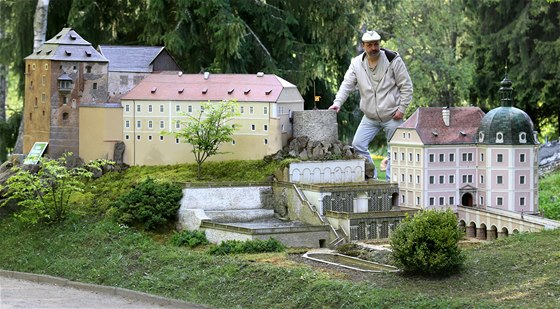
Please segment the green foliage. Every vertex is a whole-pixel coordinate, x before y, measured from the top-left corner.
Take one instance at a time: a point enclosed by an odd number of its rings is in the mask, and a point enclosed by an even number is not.
[[[50,222],[56,222],[61,221],[66,218],[69,210],[69,200],[73,193],[84,191],[84,181],[91,178],[93,173],[88,170],[99,168],[95,163],[90,165],[68,169],[66,165],[68,158],[73,155],[70,153],[66,153],[58,159],[41,158],[39,162],[40,168],[36,174],[32,173],[28,170],[21,167],[14,167],[16,173],[8,179],[5,186],[0,186],[0,191],[7,188],[6,199],[0,206],[6,205],[9,201],[16,201],[22,210],[14,214],[19,220],[35,224],[41,221]]]
[[[285,250],[285,246],[279,241],[273,238],[269,238],[268,240],[250,240],[244,241],[232,240],[222,241],[219,245],[211,247],[208,251],[209,254],[214,255],[223,255],[236,254],[253,253],[276,252],[282,252]]]
[[[560,186],[560,173],[553,173],[539,180],[539,210],[545,218],[556,220],[560,220],[560,193],[558,189]]]
[[[231,100],[218,103],[202,103],[201,108],[197,115],[183,114],[187,119],[176,121],[181,125],[181,129],[177,132],[173,133],[176,138],[180,139],[184,142],[192,145],[192,152],[198,165],[198,178],[201,178],[201,166],[208,157],[219,154],[219,145],[225,142],[231,142],[233,133],[238,129],[234,124],[228,124],[235,116],[239,115],[239,108],[236,100]]]
[[[147,230],[154,230],[168,223],[168,221],[176,217],[182,195],[182,191],[179,185],[166,182],[157,182],[150,177],[140,183],[127,193],[119,197],[112,206],[116,209],[117,220],[122,223],[129,224],[140,225]]]
[[[22,116],[22,112],[16,112],[11,115],[6,121],[0,118],[0,162],[4,162],[7,158],[7,154],[9,150],[13,149],[15,145]]]
[[[204,231],[195,230],[193,231],[186,230],[174,233],[170,240],[170,243],[175,246],[188,246],[189,248],[193,248],[198,246],[205,245],[209,244]]]
[[[396,266],[409,273],[425,275],[446,275],[458,271],[463,264],[465,257],[458,246],[458,242],[462,238],[463,234],[457,226],[457,219],[452,210],[448,209],[444,211],[434,210],[426,210],[419,213],[413,217],[408,217],[400,223],[395,231],[391,236],[390,241]]]

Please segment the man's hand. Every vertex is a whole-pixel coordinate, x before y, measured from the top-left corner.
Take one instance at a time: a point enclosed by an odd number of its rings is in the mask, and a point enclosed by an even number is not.
[[[397,110],[393,116],[393,120],[399,120],[403,119],[404,115],[403,113],[398,110]]]
[[[332,110],[333,110],[337,112],[337,113],[340,111],[340,107],[336,105],[332,104],[334,105],[332,105],[327,109]]]

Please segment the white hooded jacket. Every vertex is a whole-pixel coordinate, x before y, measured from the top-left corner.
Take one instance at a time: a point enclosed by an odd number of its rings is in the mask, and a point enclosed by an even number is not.
[[[371,119],[385,122],[390,120],[396,111],[399,110],[404,114],[408,106],[412,100],[413,88],[412,82],[402,58],[398,54],[390,63],[383,49],[378,62],[378,69],[384,70],[384,75],[375,88],[368,74],[370,74],[367,61],[367,56],[365,52],[352,59],[350,66],[345,74],[344,79],[337,93],[334,104],[340,108],[347,99],[351,92],[358,88],[360,95],[360,109],[366,117]]]

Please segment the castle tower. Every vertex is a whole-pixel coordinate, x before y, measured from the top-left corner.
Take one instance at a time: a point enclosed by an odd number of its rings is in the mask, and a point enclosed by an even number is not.
[[[79,155],[79,106],[85,103],[90,104],[107,102],[107,80],[108,60],[92,47],[93,46],[70,28],[65,28],[55,36],[49,40],[25,59],[26,66],[25,77],[24,129],[23,152],[28,153],[35,142],[50,142],[46,152],[52,157],[57,157],[66,152],[72,152]]]

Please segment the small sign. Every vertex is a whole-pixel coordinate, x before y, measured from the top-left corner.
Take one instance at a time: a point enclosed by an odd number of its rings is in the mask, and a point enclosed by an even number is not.
[[[314,96],[314,100],[315,102],[319,102],[321,98],[321,96]]]
[[[24,164],[37,164],[45,150],[48,144],[48,142],[35,142],[34,146],[33,147],[25,159],[23,163]]]

